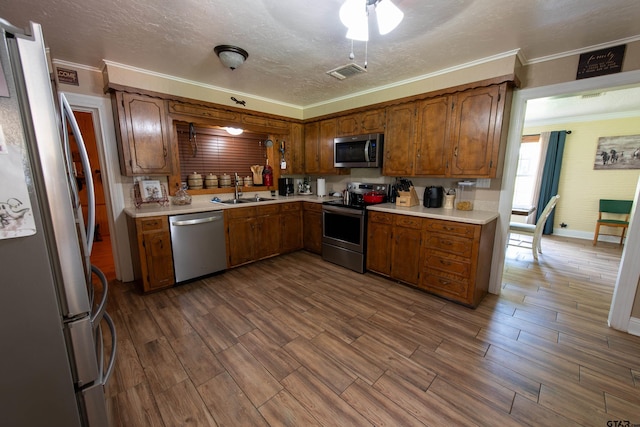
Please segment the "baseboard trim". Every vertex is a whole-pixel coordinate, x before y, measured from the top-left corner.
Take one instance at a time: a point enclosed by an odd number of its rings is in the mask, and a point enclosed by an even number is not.
[[[640,336],[640,318],[632,317],[631,317],[629,321],[628,332],[627,330],[628,333],[636,336]]]
[[[564,237],[583,239],[592,241],[594,237],[594,233],[592,232],[569,230],[561,228],[553,228],[553,235]],[[600,235],[597,242],[602,242],[619,243],[620,237],[613,236],[607,235]]]

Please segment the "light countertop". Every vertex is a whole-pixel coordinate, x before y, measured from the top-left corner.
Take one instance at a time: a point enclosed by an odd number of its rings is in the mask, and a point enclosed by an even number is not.
[[[125,208],[125,213],[132,218],[138,218],[156,216],[167,216],[200,212],[215,211],[240,207],[250,207],[271,204],[301,201],[319,203],[326,201],[340,199],[339,197],[308,195],[280,196],[261,195],[261,197],[273,199],[265,201],[244,203],[235,205],[216,202],[212,202],[213,195],[201,196],[194,196],[190,205],[171,205],[164,207],[154,203],[144,204],[139,208],[131,207]],[[481,211],[477,210],[467,211],[462,211],[454,209],[434,208],[426,208],[421,205],[410,207],[400,207],[390,203],[368,206],[367,210],[437,219],[461,222],[482,225],[489,223],[499,216],[497,212]]]
[[[191,205],[171,205],[164,207],[156,203],[145,203],[140,208],[130,207],[125,208],[125,213],[132,218],[138,218],[155,216],[187,214],[200,212],[217,211],[239,207],[251,207],[270,204],[300,201],[319,203],[330,200],[340,199],[332,196],[319,197],[315,195],[272,196],[268,194],[260,194],[260,197],[268,198],[274,200],[269,200],[257,202],[250,202],[238,204],[227,204],[210,201],[215,195],[197,196],[193,196]],[[242,198],[250,198],[251,196],[247,194]]]
[[[494,220],[499,216],[498,212],[481,211],[477,210],[466,211],[462,211],[454,209],[436,208],[426,208],[421,205],[410,207],[401,207],[391,203],[387,203],[370,206],[367,209],[371,211],[376,211],[414,216],[437,219],[454,221],[482,225],[488,224]]]

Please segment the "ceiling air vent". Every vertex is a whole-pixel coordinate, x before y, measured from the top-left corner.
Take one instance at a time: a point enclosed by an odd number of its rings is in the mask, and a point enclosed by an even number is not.
[[[350,63],[336,68],[332,70],[325,72],[328,74],[340,80],[343,80],[352,76],[366,72],[366,69],[354,63]]]

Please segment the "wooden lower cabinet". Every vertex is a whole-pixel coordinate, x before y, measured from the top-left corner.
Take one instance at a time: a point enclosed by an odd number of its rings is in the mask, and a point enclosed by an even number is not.
[[[487,292],[489,283],[495,231],[497,220],[484,225],[469,224],[450,221],[427,219],[425,230],[424,254],[422,262],[421,280],[420,287],[445,298],[473,307],[478,305]]]
[[[413,285],[418,285],[420,278],[420,264],[422,241],[422,230],[425,219],[417,217],[402,215],[396,215],[394,219],[393,237],[391,251],[391,276],[400,281]]]
[[[237,208],[225,210],[225,216],[227,232],[227,243],[228,267],[236,266],[278,254],[280,250],[280,206],[275,204],[255,207]]]
[[[303,208],[303,245],[304,249],[312,253],[321,254],[322,250],[322,226],[323,222],[322,213],[322,203],[307,202],[303,202],[302,210]]]
[[[423,218],[372,211],[368,213],[367,238],[367,269],[414,286],[419,284]]]
[[[372,211],[368,213],[367,236],[367,254],[366,265],[367,269],[386,276],[391,276],[391,261],[392,249],[391,251],[393,222],[395,215],[386,213]]]
[[[132,218],[128,217],[130,238],[135,279],[140,283],[143,292],[149,292],[169,287],[175,284],[171,242],[167,215],[158,217]]]
[[[303,227],[302,206],[302,202],[293,202],[280,205],[281,213],[280,219],[281,249],[281,253],[292,252],[303,248],[303,238],[302,233]]]
[[[367,249],[367,269],[394,279],[420,288],[437,295],[471,307],[477,306],[487,292],[489,281],[496,224],[496,220],[484,225],[473,224],[372,211],[368,214]]]

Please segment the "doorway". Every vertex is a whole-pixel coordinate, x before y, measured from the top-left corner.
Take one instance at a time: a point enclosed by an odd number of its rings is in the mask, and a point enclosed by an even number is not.
[[[114,261],[110,236],[110,232],[104,188],[92,114],[88,112],[73,111],[83,138],[91,167],[90,174],[92,178],[95,194],[95,220],[96,226],[93,246],[90,261],[102,271],[110,282],[116,278]],[[87,192],[84,177],[88,175],[85,171],[78,170],[79,193],[84,217],[87,218]],[[71,151],[74,163],[81,170],[78,154],[73,136],[70,132]]]
[[[506,155],[500,194],[499,207],[500,220],[495,239],[491,277],[490,292],[499,294],[501,287],[505,262],[506,245],[508,237],[509,218],[511,214],[518,155],[524,126],[524,119],[527,102],[535,99],[553,96],[563,96],[597,90],[602,90],[615,88],[636,87],[640,84],[640,71],[631,71],[623,73],[587,79],[547,86],[516,91],[513,100]],[[630,318],[632,299],[622,304],[612,304],[610,316],[610,325],[617,329],[627,330],[622,326]],[[637,281],[623,284],[627,294],[635,295],[638,285]],[[636,251],[640,245],[636,244],[627,244],[626,248]],[[621,267],[619,277],[626,274]],[[621,294],[618,289],[620,284],[616,283],[616,293]],[[611,318],[623,319],[617,322],[611,320]]]

